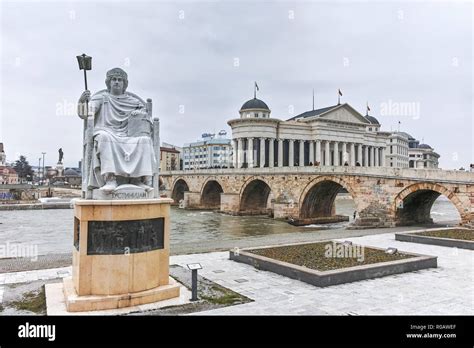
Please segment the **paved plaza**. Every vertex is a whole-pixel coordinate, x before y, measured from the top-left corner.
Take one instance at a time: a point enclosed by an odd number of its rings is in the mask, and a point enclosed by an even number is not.
[[[407,273],[323,288],[317,287],[269,272],[258,270],[248,265],[230,261],[228,252],[215,252],[203,254],[180,255],[171,257],[170,264],[178,264],[186,267],[187,263],[200,262],[204,268],[199,271],[201,275],[225,287],[251,298],[254,302],[202,312],[194,313],[200,315],[474,315],[474,252],[467,250],[395,241],[393,233],[343,239],[362,245],[380,247],[395,247],[402,251],[438,256],[438,268]],[[60,278],[71,275],[71,267],[59,268],[0,274],[0,301],[2,301],[4,286],[8,284],[21,283]]]

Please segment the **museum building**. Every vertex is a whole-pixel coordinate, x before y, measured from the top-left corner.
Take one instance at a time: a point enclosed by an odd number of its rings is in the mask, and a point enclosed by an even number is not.
[[[428,145],[410,144],[413,138],[406,133],[381,131],[381,125],[376,118],[367,114],[364,116],[347,103],[340,104],[308,111],[286,120],[272,118],[270,109],[265,102],[254,97],[243,104],[239,112],[239,118],[229,120],[228,124],[232,130],[232,163],[234,168],[259,167],[284,167],[321,165],[326,166],[400,167],[437,168],[439,155]],[[425,163],[413,165],[410,155],[417,147],[423,152]],[[422,157],[417,160],[424,161]]]

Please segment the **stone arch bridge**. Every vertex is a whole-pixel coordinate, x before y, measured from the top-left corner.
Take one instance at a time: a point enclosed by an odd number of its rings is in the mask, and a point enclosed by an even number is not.
[[[211,209],[237,215],[258,214],[268,214],[276,218],[284,219],[288,218],[309,219],[330,217],[335,214],[334,202],[336,196],[343,188],[352,196],[359,216],[354,225],[361,227],[373,227],[406,225],[431,222],[430,210],[435,200],[441,195],[446,196],[453,204],[459,213],[463,225],[474,225],[474,173],[460,171],[375,167],[345,167],[308,167],[219,169],[161,172],[162,195],[173,198],[175,202],[181,201],[185,208],[193,209]]]

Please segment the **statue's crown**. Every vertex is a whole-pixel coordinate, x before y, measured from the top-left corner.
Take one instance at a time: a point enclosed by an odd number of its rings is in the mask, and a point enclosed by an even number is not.
[[[127,74],[123,69],[119,68],[114,68],[108,71],[107,72],[106,77],[108,78],[114,76],[119,76],[127,80],[128,80],[128,78]]]

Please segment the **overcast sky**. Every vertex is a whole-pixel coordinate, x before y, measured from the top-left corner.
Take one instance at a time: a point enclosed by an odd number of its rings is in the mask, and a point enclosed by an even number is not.
[[[54,165],[58,159],[58,148],[63,147],[65,166],[76,166],[82,155],[82,122],[75,113],[75,103],[84,89],[83,74],[78,68],[75,56],[84,52],[93,57],[93,70],[88,72],[89,89],[93,92],[103,89],[106,70],[121,66],[129,75],[129,91],[154,100],[154,114],[160,116],[162,141],[178,145],[197,140],[206,132],[230,131],[226,121],[237,116],[241,105],[253,96],[253,84],[256,80],[260,88],[258,96],[270,106],[272,117],[286,119],[312,108],[312,88],[316,93],[316,108],[337,104],[337,88],[343,92],[343,99],[365,115],[366,100],[385,131],[399,128],[434,147],[441,156],[440,165],[444,168],[458,168],[474,161],[472,84],[473,44],[473,3],[431,2],[418,3],[396,2],[387,4],[373,2],[267,1],[256,4],[248,1],[193,1],[173,2],[101,1],[77,2],[38,1],[34,2],[1,2],[1,89],[0,142],[4,142],[8,161],[13,161],[21,154],[26,155],[31,164],[37,165],[42,152],[46,152],[46,165]]]

